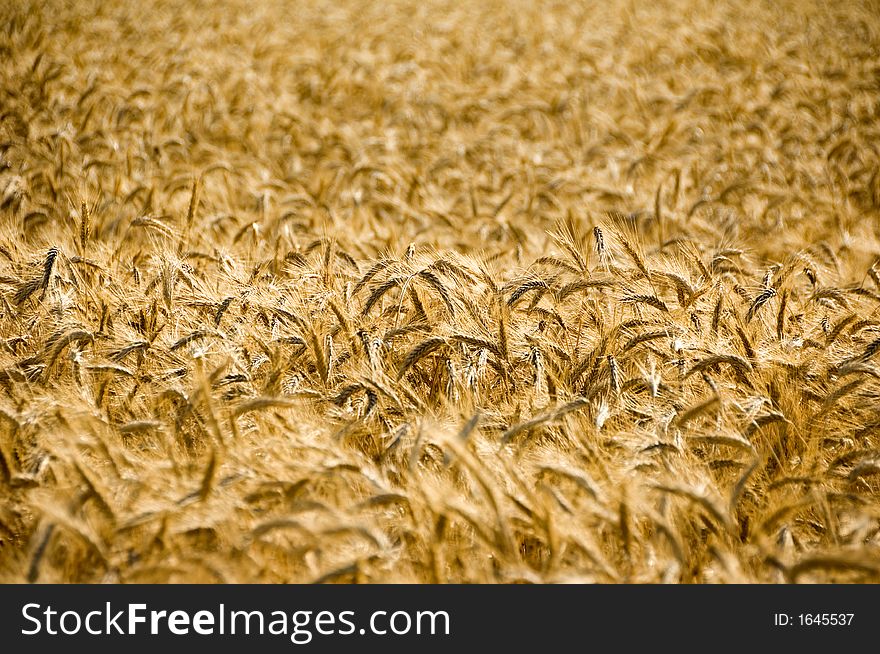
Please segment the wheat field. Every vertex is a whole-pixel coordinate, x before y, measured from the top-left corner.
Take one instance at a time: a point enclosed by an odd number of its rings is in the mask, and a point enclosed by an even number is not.
[[[0,1],[0,582],[805,583],[880,580],[880,4],[688,0],[567,2],[404,0],[376,1]]]

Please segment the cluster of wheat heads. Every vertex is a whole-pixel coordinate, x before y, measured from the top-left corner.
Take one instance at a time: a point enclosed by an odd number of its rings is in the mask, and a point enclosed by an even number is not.
[[[557,2],[35,2],[0,2],[0,579],[7,581],[678,582],[872,581],[880,577],[880,216],[880,11],[875,3]]]

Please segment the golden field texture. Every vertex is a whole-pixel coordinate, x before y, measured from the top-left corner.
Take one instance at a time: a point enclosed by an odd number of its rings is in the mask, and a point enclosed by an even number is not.
[[[860,582],[880,580],[880,8],[876,2],[482,2],[0,1],[0,580],[11,582]]]

